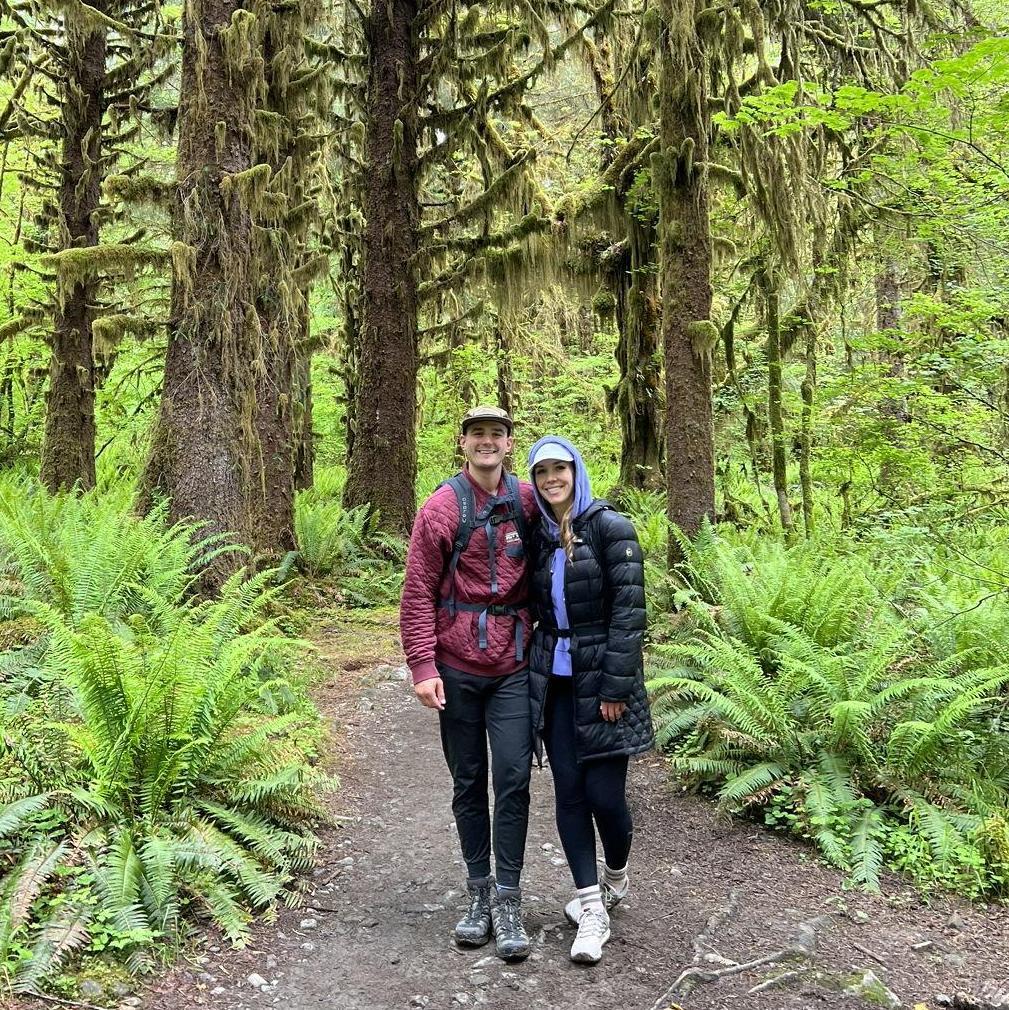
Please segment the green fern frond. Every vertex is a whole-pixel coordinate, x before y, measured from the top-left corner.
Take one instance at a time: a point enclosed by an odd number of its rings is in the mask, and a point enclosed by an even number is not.
[[[883,820],[879,809],[866,801],[866,806],[856,817],[851,827],[850,842],[852,855],[851,870],[852,881],[870,891],[878,893],[884,858],[882,839],[884,832]]]
[[[764,794],[771,787],[780,784],[787,774],[787,769],[774,762],[766,762],[751,767],[728,779],[717,795],[723,805],[745,805],[758,793]]]
[[[70,955],[84,944],[88,938],[88,927],[91,917],[91,909],[86,906],[71,903],[61,907],[50,920],[40,925],[28,960],[20,964],[10,982],[10,989],[15,993],[35,993],[40,982],[55,972]]]
[[[46,808],[50,802],[51,794],[45,793],[26,797],[7,804],[0,808],[0,838],[5,838],[17,834],[33,815]]]

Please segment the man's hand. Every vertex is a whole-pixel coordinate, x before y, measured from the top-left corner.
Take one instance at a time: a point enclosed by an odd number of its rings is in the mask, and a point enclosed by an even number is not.
[[[626,702],[601,701],[600,708],[603,719],[609,722],[616,722],[621,718],[626,708]]]
[[[440,710],[445,710],[445,698],[443,682],[439,676],[422,681],[414,686],[415,694],[425,707]]]

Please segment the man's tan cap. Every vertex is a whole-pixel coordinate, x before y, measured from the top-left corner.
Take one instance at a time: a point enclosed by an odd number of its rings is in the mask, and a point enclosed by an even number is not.
[[[471,408],[463,416],[461,422],[461,430],[464,435],[469,425],[478,421],[492,421],[502,423],[510,435],[513,429],[513,421],[509,414],[500,407],[489,405],[482,405]]]

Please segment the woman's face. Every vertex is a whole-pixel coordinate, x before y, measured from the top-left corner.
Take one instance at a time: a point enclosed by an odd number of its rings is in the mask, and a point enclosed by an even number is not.
[[[556,515],[560,515],[570,507],[574,497],[574,471],[571,463],[557,460],[545,460],[535,466],[533,474],[536,487],[545,502],[552,508]]]

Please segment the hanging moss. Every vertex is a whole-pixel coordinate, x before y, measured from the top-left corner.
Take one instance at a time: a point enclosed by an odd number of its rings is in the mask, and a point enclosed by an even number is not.
[[[523,217],[513,226],[503,231],[481,236],[467,236],[449,239],[430,248],[428,252],[450,251],[459,251],[471,255],[481,250],[506,246],[523,240],[538,232],[546,232],[551,227],[552,221],[548,218],[531,213]]]
[[[174,42],[174,37],[143,31],[122,21],[79,0],[47,0],[47,6],[64,14],[68,23],[81,31],[94,33],[105,30],[112,30],[124,36],[143,40],[169,39]]]
[[[710,358],[714,349],[718,344],[720,336],[719,328],[709,319],[693,321],[686,325],[686,334],[690,342],[694,355],[699,358]]]
[[[616,298],[612,291],[608,289],[600,287],[592,299],[592,309],[602,324],[609,325],[613,319],[616,307]]]
[[[183,297],[183,305],[187,304],[192,293],[196,272],[197,249],[179,240],[172,242],[170,249],[170,256],[173,274],[173,283],[177,285]]]
[[[0,325],[0,341],[8,339],[18,335],[26,328],[26,321],[22,315],[18,315],[4,323]]]
[[[165,251],[161,249],[123,244],[104,244],[90,247],[67,249],[41,258],[42,265],[54,267],[62,284],[68,287],[105,275],[132,276],[136,270],[149,266],[161,266],[168,260]]]
[[[226,200],[235,195],[252,214],[258,215],[262,212],[264,199],[273,172],[269,164],[259,163],[239,173],[221,175],[220,186],[221,194]]]
[[[140,340],[164,336],[168,325],[166,320],[160,320],[123,313],[112,313],[95,319],[92,324],[92,329],[94,352],[97,357],[108,358],[128,335]]]
[[[132,204],[148,204],[157,206],[163,209],[169,209],[177,193],[177,188],[175,182],[167,182],[148,175],[137,175],[129,176],[120,174],[107,177],[103,185],[106,196],[111,199],[120,200]]]
[[[218,35],[227,63],[232,73],[254,83],[261,79],[265,64],[262,53],[262,43],[263,21],[254,11],[240,8],[233,12],[228,26],[219,30]]]

